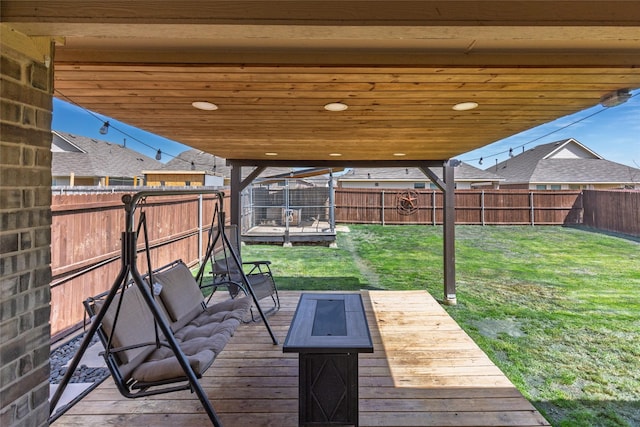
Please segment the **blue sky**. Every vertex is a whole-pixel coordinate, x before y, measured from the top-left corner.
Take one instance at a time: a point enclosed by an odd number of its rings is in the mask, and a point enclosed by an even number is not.
[[[541,144],[573,137],[606,159],[640,169],[640,90],[632,91],[633,97],[624,104],[615,107],[607,108],[598,105],[493,143],[482,148],[457,156],[457,158],[482,169],[490,168],[496,160],[501,161],[507,158],[509,149],[513,148],[515,154],[522,152],[522,147],[529,149]],[[53,120],[52,129],[120,144],[126,139],[126,146],[154,158],[160,148],[163,153],[162,162],[167,162],[190,147],[81,108],[61,100],[54,98]],[[110,121],[111,127],[107,135],[100,135],[99,130],[103,121]],[[478,164],[479,157],[483,157],[483,165]]]
[[[572,114],[501,140],[479,149],[457,156],[460,159],[482,169],[495,165],[495,158],[500,162],[508,158],[509,149],[513,148],[514,154],[522,153],[522,145],[526,150],[539,145],[569,138],[573,138],[608,160],[634,167],[640,169],[640,90],[631,91],[632,97],[627,102],[618,106],[608,108],[597,105],[577,113]],[[478,165],[478,159],[483,156],[483,166]]]
[[[154,158],[158,149],[162,149],[163,155],[161,161],[166,163],[182,152],[191,148],[177,142],[145,131],[105,116],[87,110],[54,97],[52,130],[62,131],[81,136],[89,137],[122,145],[125,139],[127,147]],[[109,121],[110,127],[107,135],[101,135],[99,131],[104,121]]]

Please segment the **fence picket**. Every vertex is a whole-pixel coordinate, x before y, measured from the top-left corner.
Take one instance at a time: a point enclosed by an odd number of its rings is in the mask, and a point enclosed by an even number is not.
[[[456,190],[456,224],[483,225],[555,225],[578,224],[581,220],[581,190],[563,191],[498,190]],[[341,223],[390,224],[442,224],[442,195],[441,191],[415,190],[418,196],[418,209],[410,215],[399,215],[397,207],[397,196],[407,190],[337,188],[335,192],[336,208],[336,222]],[[371,203],[378,199],[381,203]]]

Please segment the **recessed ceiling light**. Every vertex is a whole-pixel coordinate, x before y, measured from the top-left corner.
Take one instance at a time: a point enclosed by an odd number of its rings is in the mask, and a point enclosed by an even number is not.
[[[268,156],[276,156],[279,154],[275,152],[266,152],[265,155]]]
[[[332,111],[343,111],[347,109],[348,107],[347,105],[341,102],[332,102],[334,103],[329,103],[324,106],[325,110]]]
[[[203,110],[210,111],[217,110],[218,106],[217,105],[210,102],[204,101],[194,101],[193,103],[192,101],[192,106],[198,109]]]
[[[393,153],[393,156],[399,157],[406,156],[406,153],[402,153],[398,152],[399,153]]]
[[[334,157],[339,157],[343,155],[340,153],[330,153],[329,156]]]
[[[458,111],[465,111],[474,109],[478,107],[478,103],[474,102],[463,102],[457,104],[452,107],[453,110]]]

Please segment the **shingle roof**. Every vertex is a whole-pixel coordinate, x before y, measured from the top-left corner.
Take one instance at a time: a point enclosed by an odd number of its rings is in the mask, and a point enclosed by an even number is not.
[[[181,171],[186,171],[191,170],[191,163],[193,162],[195,170],[200,171],[206,171],[212,174],[221,175],[228,178],[230,175],[231,168],[226,165],[226,159],[195,149],[191,149],[182,152],[161,167],[162,170]]]
[[[640,181],[640,169],[605,160],[571,137],[570,139],[563,140],[537,146],[487,169],[489,171],[497,173],[505,178],[504,184],[540,183],[618,183],[625,184]],[[584,153],[584,158],[554,158],[555,154],[565,148],[572,148]]]
[[[530,178],[530,182],[535,183],[620,183],[629,184],[635,182],[640,182],[640,169],[635,168],[610,161],[602,159],[544,159],[537,166]]]
[[[67,176],[72,173],[77,176],[85,176],[102,177],[106,176],[119,177],[129,177],[142,176],[142,170],[153,170],[161,167],[162,163],[133,150],[124,147],[120,145],[59,131],[53,131],[52,144],[52,176]]]
[[[193,162],[194,166],[194,170],[203,171],[229,178],[231,174],[231,167],[226,165],[226,159],[195,149],[191,149],[183,152],[162,166],[162,170],[184,171],[192,168],[191,163]],[[265,177],[289,173],[294,169],[288,168],[268,168],[261,173],[260,177]],[[243,168],[243,178],[252,172],[252,168]]]
[[[423,181],[429,179],[422,171],[417,168],[356,168],[339,177],[339,180],[362,180],[369,179],[381,181],[400,181],[404,180],[409,181]],[[455,181],[472,181],[476,182],[483,181],[502,181],[503,178],[489,171],[480,169],[463,162],[459,166],[455,168]],[[442,168],[429,168],[441,179],[442,179]]]

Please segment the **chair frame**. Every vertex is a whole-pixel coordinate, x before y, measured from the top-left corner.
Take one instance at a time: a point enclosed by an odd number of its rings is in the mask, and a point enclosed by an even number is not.
[[[266,314],[271,314],[281,309],[277,287],[270,267],[271,262],[266,260],[250,261],[243,262],[240,253],[240,237],[237,225],[223,225],[225,221],[220,221],[215,229],[213,221],[209,236],[207,250],[196,278],[202,290],[208,287],[214,288],[209,299],[219,287],[226,287],[231,297],[235,298],[241,289],[246,295],[248,287],[259,292],[257,300],[262,300],[269,295],[274,305],[266,310],[260,306],[255,307]],[[211,283],[204,283],[204,272],[207,264],[211,266]],[[251,314],[253,322],[257,320],[252,307]],[[267,292],[263,291],[266,286],[270,287]],[[222,246],[218,245],[221,240]]]

